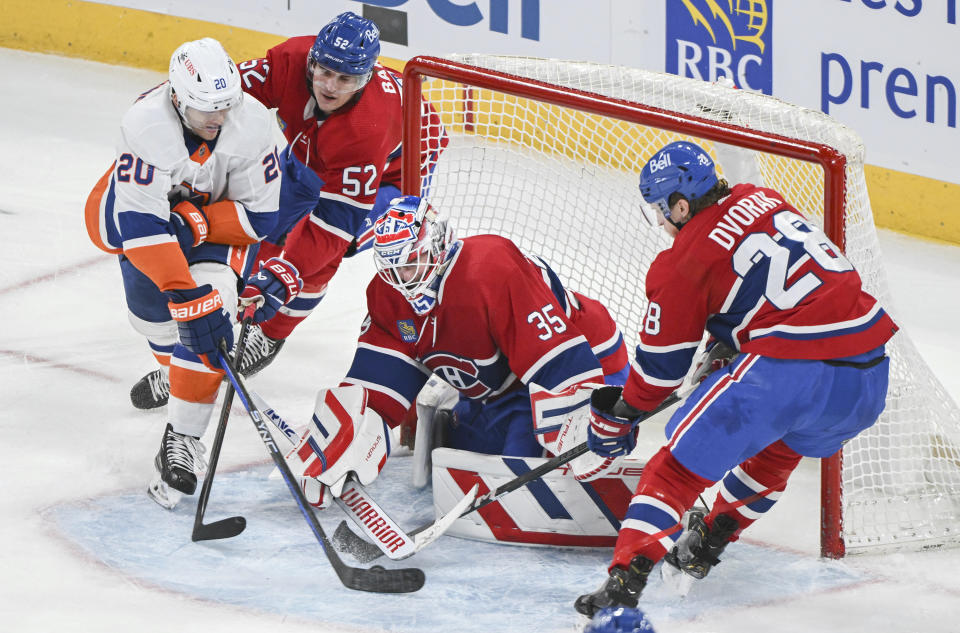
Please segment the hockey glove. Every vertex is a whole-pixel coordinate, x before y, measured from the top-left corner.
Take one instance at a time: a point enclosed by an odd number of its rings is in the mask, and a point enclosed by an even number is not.
[[[177,321],[180,341],[187,349],[199,355],[204,363],[212,368],[219,368],[219,361],[217,357],[220,341],[225,339],[228,350],[233,345],[233,326],[225,311],[220,294],[208,284],[196,288],[167,290],[165,294],[169,300],[168,306],[172,318]]]
[[[243,306],[254,304],[258,306],[253,317],[254,322],[258,323],[268,320],[274,316],[281,307],[295,298],[302,288],[303,284],[298,271],[292,264],[279,257],[273,257],[265,262],[262,268],[256,273],[249,277],[243,290],[240,295],[240,301]]]
[[[174,226],[177,239],[184,251],[201,244],[206,241],[209,233],[209,223],[206,215],[201,208],[188,201],[182,201],[171,209],[171,221]]]
[[[590,426],[587,433],[587,445],[591,451],[604,457],[617,457],[629,454],[636,446],[635,428],[644,412],[631,407],[621,399],[622,387],[616,386],[605,386],[594,390],[591,396],[591,415]]]

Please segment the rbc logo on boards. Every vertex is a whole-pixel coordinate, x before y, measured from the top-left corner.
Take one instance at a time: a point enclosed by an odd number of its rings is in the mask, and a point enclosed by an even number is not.
[[[738,87],[772,95],[772,38],[773,0],[680,0],[667,2],[666,29],[666,71],[677,75],[710,81],[725,77],[732,79]]]
[[[472,26],[482,21],[485,17],[477,2],[461,4],[452,0],[426,0],[431,10],[444,21],[456,26]],[[539,41],[540,15],[540,0],[513,0],[513,4],[520,3],[521,38]],[[505,34],[508,34],[508,13],[511,0],[489,0],[489,30]],[[406,4],[409,0],[354,0],[364,4],[387,8],[395,8]]]

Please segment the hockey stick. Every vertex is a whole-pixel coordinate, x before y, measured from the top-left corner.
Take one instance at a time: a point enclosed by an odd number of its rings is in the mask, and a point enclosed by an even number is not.
[[[465,516],[495,501],[509,493],[523,487],[529,483],[566,464],[589,451],[588,444],[584,442],[503,484],[495,489],[477,498],[459,514],[457,518]],[[359,537],[348,528],[346,522],[342,522],[334,532],[334,541],[340,545],[342,551],[350,552],[358,561],[365,563],[373,561],[381,555],[380,549]],[[642,421],[663,411],[681,401],[689,393],[679,394],[675,392],[669,396],[658,406],[640,418]],[[429,529],[433,525],[424,525],[410,532],[410,536],[417,538],[421,532]],[[454,515],[452,510],[445,516]]]
[[[414,535],[407,535],[393,519],[389,517],[369,495],[358,481],[349,476],[340,497],[334,497],[334,501],[349,518],[372,540],[375,545],[357,536],[342,522],[335,532],[332,542],[342,552],[350,553],[361,562],[368,562],[384,554],[393,560],[401,560],[411,556],[440,537],[475,499],[480,485],[476,484],[452,509],[429,525],[421,527]],[[300,437],[296,430],[287,422],[255,392],[250,392],[253,402],[295,448],[299,443]],[[349,537],[341,538],[344,529],[360,543],[361,552],[356,553],[351,550]],[[372,547],[375,552],[368,552],[367,547]]]
[[[414,568],[394,569],[387,569],[377,566],[368,569],[351,567],[345,564],[330,543],[324,531],[312,511],[298,482],[290,470],[280,450],[276,445],[259,409],[254,405],[242,379],[234,364],[230,359],[224,346],[218,354],[219,360],[247,411],[274,463],[280,472],[288,488],[332,567],[343,585],[351,589],[379,593],[406,593],[418,591],[425,584],[425,576],[422,570]]]
[[[461,517],[471,513],[559,467],[588,452],[588,447],[585,442],[549,460],[478,498],[460,514]],[[692,375],[685,382],[685,386],[670,395],[654,409],[643,416],[640,421],[653,417],[689,396],[712,370],[712,364],[714,360],[736,353],[723,343],[718,341],[713,347]],[[341,522],[332,537],[341,549],[350,553],[359,561],[365,563],[373,561],[381,555],[379,548],[366,541],[351,531],[345,522]],[[409,535],[416,538],[422,530],[430,529],[431,525],[424,525],[410,532]]]
[[[235,390],[232,383],[227,385],[224,397],[223,405],[209,459],[207,470],[198,500],[193,529],[191,537],[194,542],[206,540],[233,538],[245,530],[246,522],[243,516],[234,516],[207,524],[202,523],[209,498],[221,448],[224,440],[227,422],[234,397]],[[246,336],[253,317],[245,312],[241,325],[235,358],[241,358],[246,344]]]

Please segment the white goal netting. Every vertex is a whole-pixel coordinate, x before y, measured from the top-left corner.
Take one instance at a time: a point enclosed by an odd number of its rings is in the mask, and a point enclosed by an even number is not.
[[[879,298],[896,321],[896,303],[889,297],[864,176],[864,146],[856,133],[823,114],[769,97],[704,82],[622,67],[529,58],[465,55],[448,57],[444,70],[424,72],[422,95],[439,111],[450,139],[423,191],[441,212],[449,214],[459,236],[490,232],[509,236],[524,249],[543,256],[570,287],[605,302],[620,325],[633,352],[644,311],[644,278],[650,262],[669,243],[661,231],[646,228],[639,214],[638,174],[647,159],[665,143],[684,138],[709,149],[731,183],[757,180],[778,191],[840,242],[863,278],[866,289]],[[843,452],[842,490],[827,482],[824,498],[842,497],[842,524],[825,520],[826,539],[840,538],[850,552],[907,546],[920,549],[960,540],[960,412],[918,354],[905,331],[901,330],[887,348],[892,360],[887,408],[876,425],[847,444]],[[820,163],[777,155],[791,140],[833,148],[847,160],[838,172],[844,187],[838,224],[825,209],[825,170]],[[652,106],[667,115],[675,132],[596,113],[604,104]],[[589,92],[586,108],[555,105],[526,94],[518,77],[551,85],[557,93]],[[704,121],[725,134],[722,145],[684,129],[704,130]],[[512,77],[508,87],[493,87],[483,77],[498,77],[500,72]],[[759,137],[781,140],[767,152],[757,151]],[[461,65],[471,70],[460,78]]]

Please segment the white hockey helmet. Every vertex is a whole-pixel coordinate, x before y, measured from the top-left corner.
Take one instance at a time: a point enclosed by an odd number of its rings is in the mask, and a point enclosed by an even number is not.
[[[239,73],[234,63],[218,41],[210,37],[187,42],[176,49],[171,58],[169,72],[170,85],[177,98],[177,107],[181,117],[186,121],[186,108],[189,107],[202,112],[210,112],[229,109],[241,103],[243,96]]]
[[[436,210],[424,199],[414,196],[402,196],[391,201],[386,213],[377,220],[374,226],[374,261],[380,278],[404,295],[419,315],[429,312],[435,302],[437,290],[435,282],[449,260],[450,248],[453,243],[453,233],[446,220],[441,220]]]

